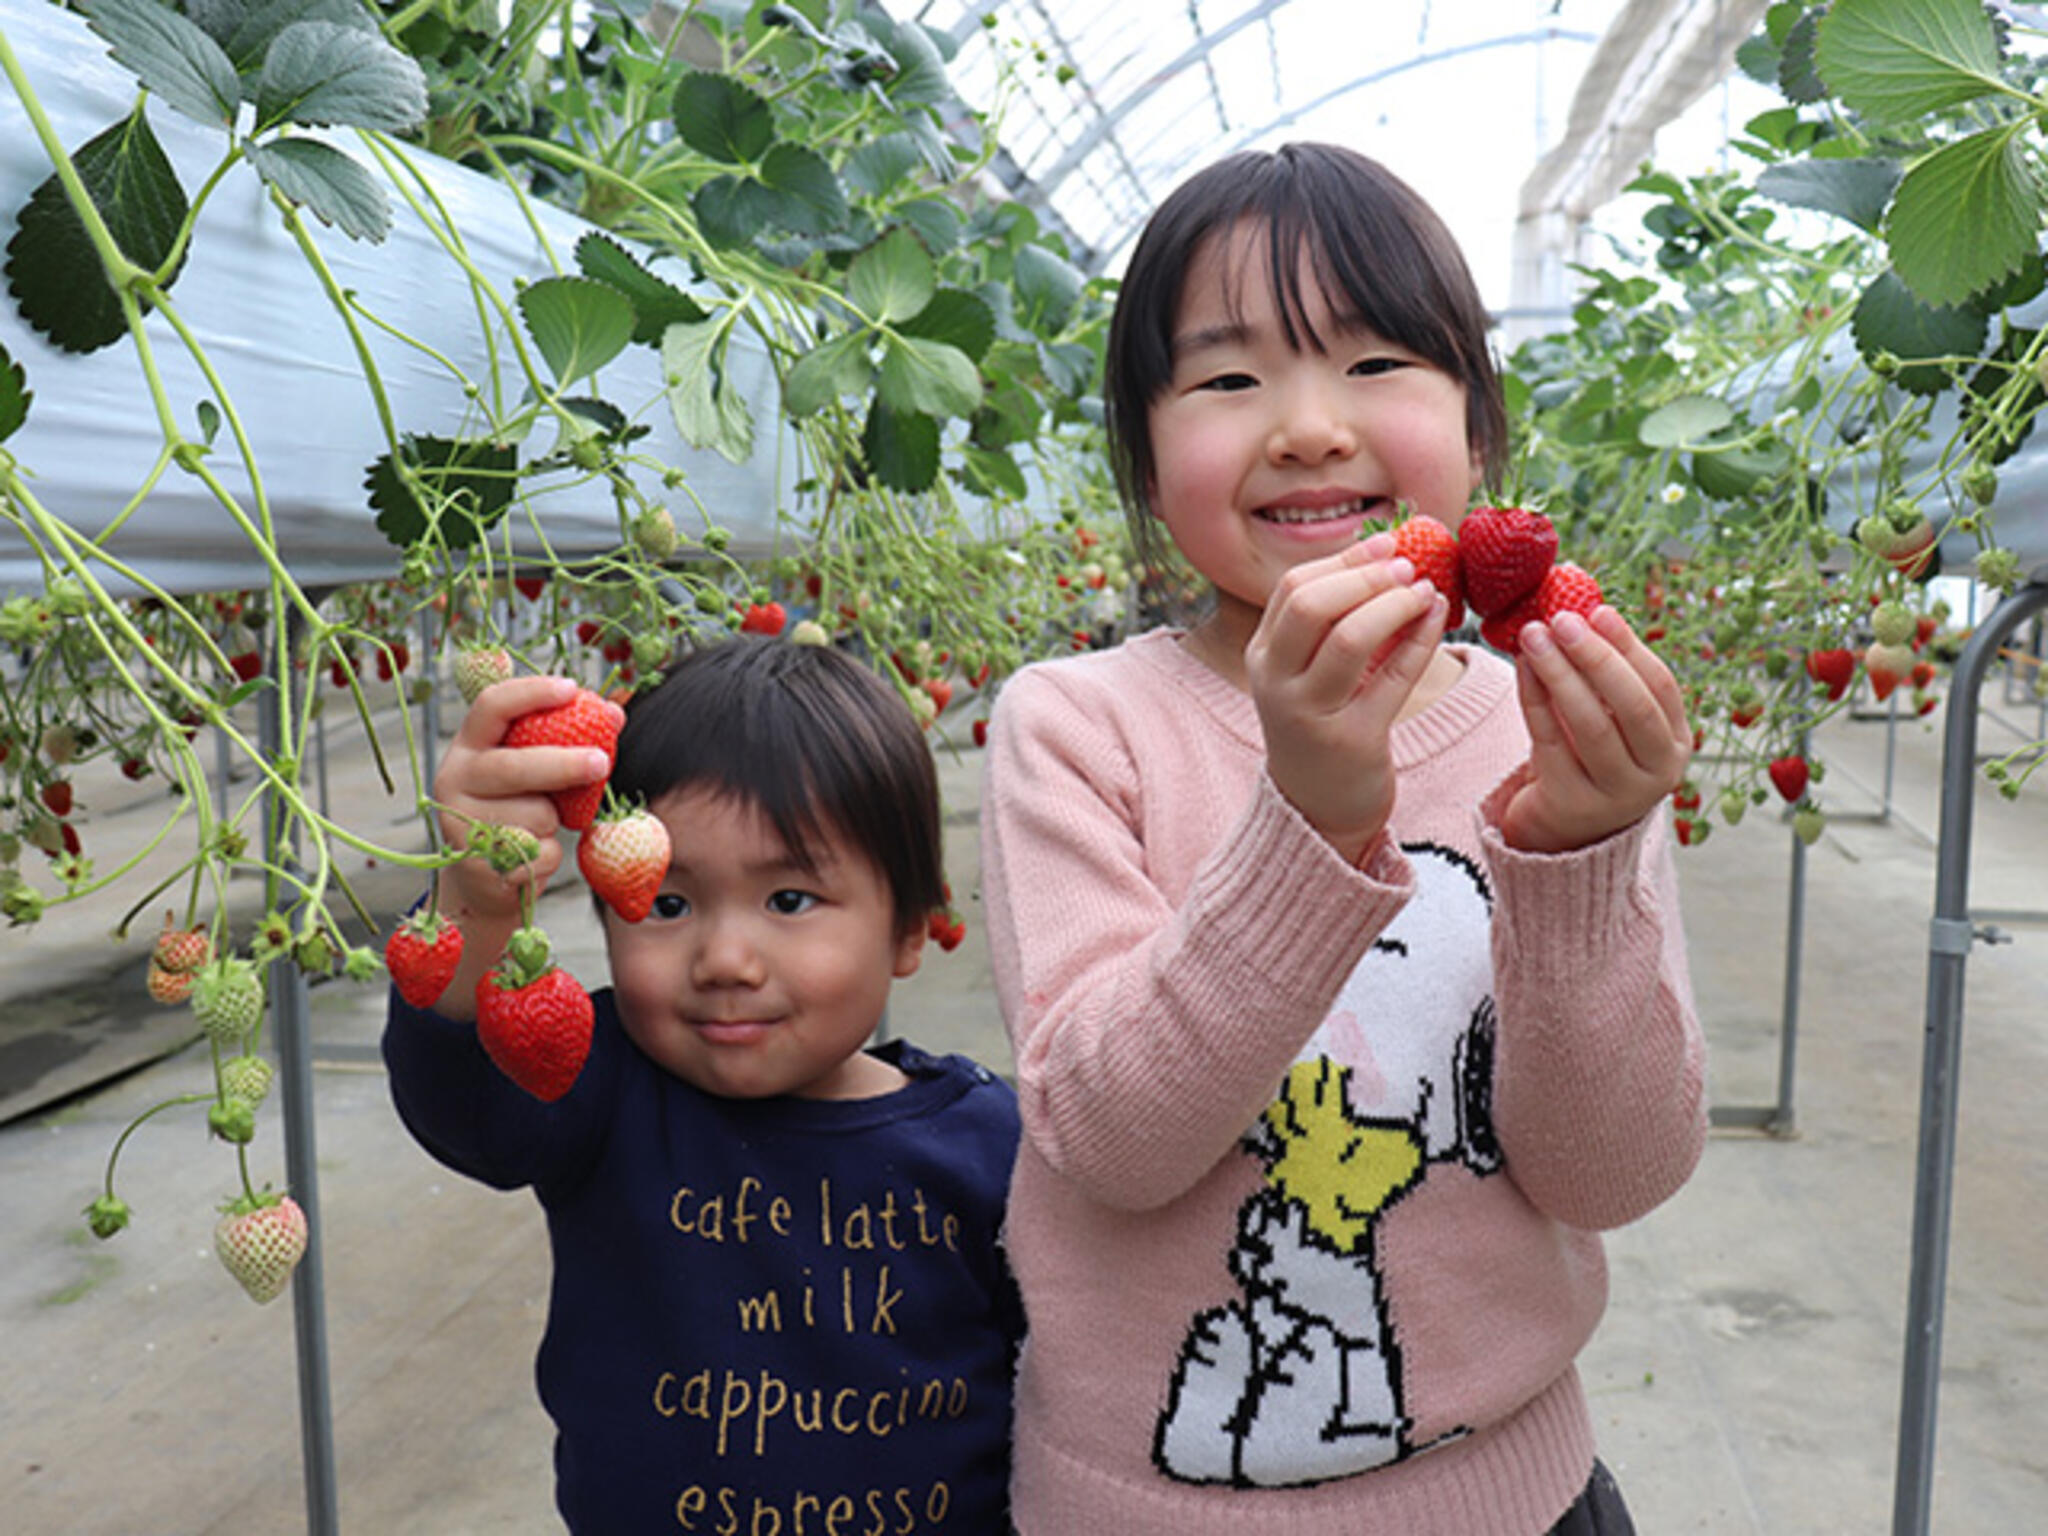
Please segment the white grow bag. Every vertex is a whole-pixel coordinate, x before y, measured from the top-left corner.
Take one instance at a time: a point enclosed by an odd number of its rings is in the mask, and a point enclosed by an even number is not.
[[[210,197],[171,299],[208,353],[249,433],[285,564],[306,589],[392,576],[398,553],[377,528],[364,483],[367,469],[388,447],[350,338],[252,170],[239,166]],[[25,425],[2,445],[29,471],[37,499],[78,532],[96,536],[142,484],[162,445],[133,346],[128,340],[83,356],[61,352],[22,322],[10,298],[0,294],[0,344],[25,369],[33,400]],[[732,536],[731,552],[746,558],[775,548],[778,500],[797,459],[765,350],[736,329],[726,369],[755,419],[756,450],[744,465],[683,442],[663,396],[660,360],[652,348],[634,345],[599,376],[604,396],[651,430],[635,446],[684,471],[687,490],[670,500],[685,530],[696,523],[684,503],[693,495]],[[491,369],[470,284],[412,208],[393,194],[393,227],[383,245],[362,244],[307,219],[337,282],[397,329],[420,340],[483,384]],[[110,552],[172,592],[258,587],[268,575],[240,529],[197,479],[172,469],[111,543]],[[80,17],[51,4],[7,1],[0,25],[68,152],[129,113],[137,87]],[[518,279],[574,270],[573,246],[592,226],[556,209],[534,205],[545,248],[509,188],[445,160],[412,150],[484,276],[508,302]],[[391,336],[365,326],[400,432],[454,436],[477,431],[457,381],[438,364]],[[554,552],[572,556],[616,548],[620,533],[610,497],[598,483],[573,488],[528,491]],[[12,237],[19,208],[53,169],[14,91],[0,91],[0,245]],[[149,122],[190,195],[219,160],[223,137],[152,100]],[[196,436],[198,403],[212,392],[162,316],[145,322],[178,419]],[[44,572],[18,531],[0,524],[0,593],[41,589]],[[249,486],[223,429],[209,460],[247,507]],[[506,514],[519,550],[537,553],[522,506]],[[544,422],[522,449],[522,459],[551,447],[554,429]],[[115,591],[133,590],[102,570]]]

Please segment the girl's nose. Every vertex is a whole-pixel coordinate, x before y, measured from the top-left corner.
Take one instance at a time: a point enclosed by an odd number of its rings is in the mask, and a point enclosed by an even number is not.
[[[1316,384],[1289,391],[1279,403],[1279,413],[1269,436],[1268,454],[1273,463],[1319,464],[1350,457],[1358,451],[1359,440],[1352,422],[1332,392]]]

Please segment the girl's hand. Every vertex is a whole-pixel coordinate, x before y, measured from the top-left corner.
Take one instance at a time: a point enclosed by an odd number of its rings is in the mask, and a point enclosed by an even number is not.
[[[610,766],[603,751],[588,748],[503,746],[506,731],[523,715],[564,704],[575,695],[577,684],[568,678],[529,675],[493,684],[477,696],[437,770],[434,789],[443,841],[450,849],[467,847],[477,824],[519,827],[538,839],[538,851],[528,863],[501,877],[481,858],[468,858],[441,870],[441,904],[473,916],[517,917],[520,887],[530,884],[537,893],[562,864],[563,850],[557,836],[561,824],[551,794],[604,779]]]
[[[1431,660],[1447,621],[1448,603],[1428,582],[1416,582],[1408,560],[1392,558],[1393,539],[1383,533],[1338,553],[1291,569],[1279,580],[1245,649],[1246,678],[1265,734],[1268,772],[1276,787],[1341,856],[1355,863],[1386,824],[1395,803],[1395,777],[1389,744],[1390,728]]]
[[[1602,605],[1587,619],[1565,612],[1549,625],[1533,623],[1523,629],[1517,674],[1520,700],[1532,741],[1530,774],[1501,810],[1501,832],[1512,848],[1549,853],[1583,848],[1634,823],[1679,785],[1691,756],[1692,734],[1675,677],[1613,608]]]

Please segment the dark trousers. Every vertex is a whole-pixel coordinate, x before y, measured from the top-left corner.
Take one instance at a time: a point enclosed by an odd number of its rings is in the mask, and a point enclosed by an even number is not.
[[[1604,1464],[1596,1460],[1587,1486],[1550,1531],[1549,1536],[1634,1536],[1635,1528],[1616,1480]]]

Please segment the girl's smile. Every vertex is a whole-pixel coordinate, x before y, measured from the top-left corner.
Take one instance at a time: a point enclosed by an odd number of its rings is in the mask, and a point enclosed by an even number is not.
[[[1171,378],[1148,412],[1154,462],[1151,503],[1184,555],[1218,590],[1217,622],[1239,646],[1249,636],[1281,573],[1306,560],[1333,553],[1358,538],[1366,523],[1394,521],[1405,504],[1456,529],[1481,478],[1481,462],[1468,441],[1465,391],[1453,377],[1329,303],[1306,251],[1299,260],[1300,312],[1284,316],[1265,268],[1264,230],[1245,224],[1209,242],[1190,263],[1176,315]]]

